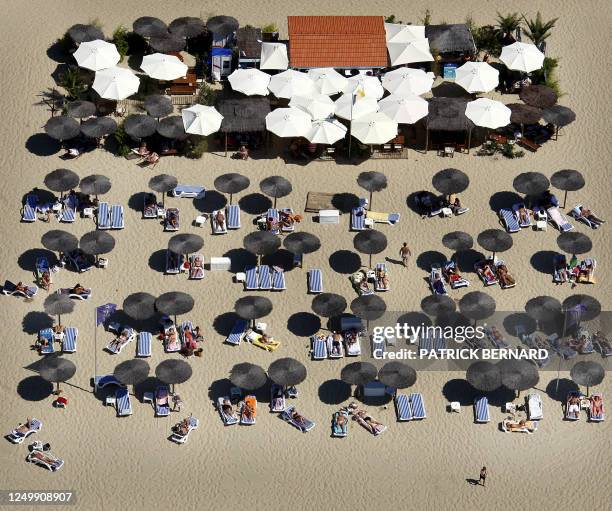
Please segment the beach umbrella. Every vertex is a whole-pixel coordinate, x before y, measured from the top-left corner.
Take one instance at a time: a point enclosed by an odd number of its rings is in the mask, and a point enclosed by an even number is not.
[[[334,114],[335,109],[335,105],[329,96],[321,94],[315,94],[308,96],[293,96],[289,102],[289,106],[303,110],[315,120],[326,119]]]
[[[421,25],[409,25],[398,23],[385,23],[386,42],[395,42],[399,43],[412,41],[425,38],[425,26]]]
[[[398,43],[392,42],[387,43],[387,48],[391,65],[394,66],[405,64],[421,62],[430,62],[434,60],[430,50],[429,42],[427,38],[412,40],[411,41]]]
[[[369,204],[371,210],[372,204],[372,198],[373,192],[379,192],[387,188],[387,179],[386,175],[380,172],[373,171],[361,172],[357,178],[357,182],[359,186],[366,190],[370,192],[370,199]]]
[[[412,94],[401,95],[397,94],[392,94],[378,101],[379,111],[385,114],[398,123],[409,124],[413,124],[422,118],[428,115],[429,102],[419,96]]]
[[[62,193],[71,190],[78,186],[80,179],[76,173],[68,169],[62,168],[53,171],[45,176],[44,183],[50,190]]]
[[[174,55],[169,55],[161,53],[152,53],[154,54],[145,55],[142,60],[141,69],[150,77],[158,80],[171,81],[186,76],[188,68],[179,58]]]
[[[550,296],[537,296],[527,301],[525,308],[527,314],[538,322],[548,322],[553,320],[561,314],[562,309],[562,305],[557,299]]]
[[[377,376],[377,370],[375,366],[368,362],[353,362],[343,367],[341,371],[341,380],[350,385],[365,385],[375,380]]]
[[[460,193],[464,191],[468,188],[470,181],[468,176],[460,170],[452,168],[448,168],[440,171],[435,174],[432,179],[432,184],[437,191],[448,196]]]
[[[319,238],[311,233],[303,232],[293,232],[283,239],[283,244],[286,249],[294,254],[301,255],[312,253],[316,251],[322,246]]]
[[[66,115],[72,117],[81,119],[93,116],[96,114],[96,106],[93,102],[81,100],[75,100],[67,103],[66,108]]]
[[[260,190],[267,196],[274,198],[274,208],[276,208],[276,199],[289,195],[292,191],[292,185],[288,180],[281,176],[271,176],[260,181]]]
[[[361,142],[368,145],[374,145],[383,144],[396,137],[398,132],[398,124],[383,113],[377,112],[361,116],[351,121],[351,134]]]
[[[149,45],[153,50],[164,53],[179,52],[185,48],[186,44],[186,39],[180,36],[167,32],[162,34],[150,37],[149,41]]]
[[[246,189],[250,186],[250,182],[249,178],[237,173],[228,173],[220,176],[215,179],[214,184],[215,188],[220,192],[230,194],[229,203],[232,204],[232,198],[233,194],[238,193]]]
[[[124,312],[133,319],[138,320],[143,320],[151,318],[155,315],[155,302],[156,298],[151,294],[144,292],[139,292],[128,295],[123,302],[123,306],[122,307]]]
[[[329,317],[338,316],[343,313],[347,306],[346,300],[340,295],[332,293],[321,293],[313,298],[312,304],[311,306],[313,311],[320,316],[325,317]]]
[[[96,199],[98,198],[98,195],[102,195],[107,193],[111,188],[111,182],[108,177],[102,175],[94,174],[81,179],[80,184],[80,188],[83,193],[91,195],[95,195]]]
[[[238,20],[232,17],[228,16],[215,16],[208,19],[206,23],[206,27],[208,30],[210,32],[220,36],[226,36],[234,32],[239,28],[239,24]]]
[[[104,35],[100,29],[93,25],[75,24],[69,28],[67,32],[69,37],[73,40],[74,43],[78,45],[81,43],[97,40],[104,40]]]
[[[549,87],[544,85],[530,85],[530,86],[522,88],[519,94],[519,98],[528,105],[539,108],[544,109],[550,108],[556,104],[558,97],[557,93]]]
[[[178,184],[177,178],[173,176],[165,174],[161,174],[151,178],[148,184],[151,189],[162,194],[162,203],[165,208],[165,197],[166,193],[176,188]]]
[[[214,107],[197,104],[191,107],[183,109],[181,113],[184,129],[186,133],[206,136],[219,131],[223,117]]]
[[[542,110],[538,108],[521,103],[513,103],[505,105],[511,110],[510,122],[522,125],[529,124],[537,124],[540,120],[542,116]]]
[[[51,230],[42,235],[41,241],[42,245],[49,250],[60,253],[60,260],[61,258],[61,253],[70,252],[74,250],[78,247],[78,239],[71,233],[61,230]]]
[[[112,235],[104,231],[92,231],[85,234],[81,237],[79,244],[81,250],[86,254],[95,256],[97,261],[99,255],[111,252],[115,246],[115,240]]]
[[[382,232],[375,230],[365,230],[356,234],[354,241],[354,247],[361,253],[369,255],[369,267],[372,267],[372,255],[382,253],[387,247],[387,238]]]
[[[149,115],[156,118],[165,117],[173,112],[173,106],[169,96],[158,94],[147,96],[144,102],[144,108]],[[155,130],[156,124],[151,133],[152,135]]]
[[[522,390],[526,390],[535,386],[539,381],[539,375],[537,366],[531,361],[523,359],[506,359],[496,363],[501,373],[501,384],[505,387],[511,390],[517,391],[517,398]]]
[[[94,71],[110,68],[118,64],[121,58],[119,53],[115,45],[100,39],[81,43],[73,55],[77,63],[80,67]]]
[[[377,112],[379,109],[379,104],[374,97],[365,97],[342,94],[334,103],[336,116],[347,120],[356,119]]]
[[[489,229],[480,233],[477,238],[478,244],[486,250],[493,252],[493,259],[495,259],[496,252],[503,252],[509,250],[513,244],[513,240],[509,234],[499,229]]]
[[[308,74],[294,70],[288,69],[271,77],[268,87],[269,91],[273,93],[276,97],[289,99],[295,96],[308,96],[316,93],[316,89],[314,84]]]
[[[501,371],[498,365],[485,361],[478,361],[471,364],[466,371],[466,379],[473,388],[484,392],[488,392],[496,390],[502,385],[501,376]]]
[[[236,314],[246,320],[252,320],[254,326],[255,319],[259,319],[268,315],[272,312],[273,307],[272,303],[269,299],[262,296],[247,296],[237,300],[234,307]]]
[[[271,363],[268,369],[268,375],[273,382],[284,387],[289,387],[297,385],[303,382],[307,376],[307,369],[302,363],[295,359],[291,358],[280,358]]]
[[[550,181],[553,186],[564,191],[564,200],[563,207],[567,206],[566,205],[568,191],[576,191],[582,189],[585,185],[585,180],[582,174],[576,170],[564,169],[556,172],[552,175]]]
[[[582,294],[575,294],[577,295],[572,295],[565,299],[562,304],[562,309],[564,312],[573,311],[577,311],[580,316],[580,320],[589,321],[594,319],[600,315],[602,308],[601,303],[591,296]]]
[[[447,248],[451,250],[458,251],[463,251],[471,249],[473,246],[473,240],[472,236],[465,232],[461,231],[454,231],[450,232],[443,236],[442,240],[442,244]]]
[[[178,384],[184,383],[189,380],[193,373],[192,366],[184,360],[176,359],[169,359],[163,361],[156,366],[155,373],[156,377],[161,381],[172,386],[172,393],[175,394],[175,385]]]
[[[378,100],[382,98],[384,94],[384,90],[380,81],[377,77],[360,74],[349,77],[343,91],[344,94],[353,95],[358,95],[362,97],[372,97]]]
[[[417,378],[417,374],[414,368],[400,361],[389,361],[378,372],[378,380],[382,383],[389,387],[397,389],[403,389],[413,386],[416,382]]]
[[[378,319],[383,316],[386,310],[386,304],[381,298],[372,294],[370,295],[363,295],[356,298],[351,302],[350,307],[354,315],[362,319],[366,319],[366,329],[369,330],[369,321]]]
[[[346,137],[347,127],[335,119],[331,119],[317,120],[313,121],[309,130],[305,137],[310,143],[330,145]]]
[[[196,234],[186,233],[178,234],[171,237],[168,243],[168,248],[173,252],[177,254],[183,254],[188,255],[192,253],[197,252],[203,247],[204,243],[203,238]]]
[[[538,322],[526,313],[519,312],[506,315],[503,319],[503,325],[505,330],[511,335],[519,337],[522,335],[528,335],[535,332],[539,327]]]
[[[191,311],[194,306],[194,300],[191,295],[183,292],[175,291],[167,292],[158,297],[155,302],[155,309],[165,315],[173,315],[175,319],[175,325],[176,323],[176,315],[185,314]]]
[[[346,87],[348,80],[333,68],[314,68],[308,70],[308,75],[314,84],[317,91],[322,94],[329,95],[333,95],[339,93]]]
[[[46,133],[52,138],[61,142],[74,138],[80,133],[80,125],[75,119],[66,115],[60,115],[62,116],[53,117],[48,120],[44,128]]]
[[[485,92],[489,92],[493,90],[498,86],[499,80],[499,71],[485,62],[476,62],[470,61],[462,65],[456,69],[455,83],[459,85],[470,93]]]
[[[266,129],[280,137],[301,137],[306,135],[310,129],[312,119],[310,115],[301,109],[291,107],[289,108],[278,108],[267,114],[265,119],[266,123]]]
[[[513,181],[513,186],[517,192],[521,193],[528,196],[537,196],[549,189],[550,185],[548,178],[539,172],[525,172],[516,176]]]
[[[598,385],[605,379],[605,371],[602,365],[594,361],[579,361],[570,369],[570,375],[573,381],[579,385],[586,386],[587,388],[587,397],[589,394],[589,387]]]
[[[76,372],[76,365],[71,361],[62,357],[46,357],[39,363],[39,375],[46,381],[57,384],[57,388],[54,394],[60,394],[60,383],[65,382],[72,378]]]
[[[75,305],[68,295],[64,294],[53,293],[47,296],[44,302],[44,309],[46,313],[52,316],[58,316],[58,325],[61,325],[61,315],[72,313]]]
[[[112,117],[95,117],[84,121],[81,125],[81,130],[82,134],[88,137],[96,139],[100,139],[115,132],[117,128],[117,123]]]
[[[289,61],[287,53],[287,46],[285,43],[261,42],[260,63],[259,68],[269,70],[286,70],[288,67]]]
[[[178,115],[174,116],[169,116],[164,118],[160,120],[157,126],[157,133],[167,138],[174,139],[178,139],[182,140],[188,137],[188,135],[185,131],[182,117]]]
[[[503,47],[501,52],[500,59],[508,69],[529,73],[537,70],[542,67],[544,59],[544,54],[533,44],[518,42]]]
[[[496,309],[496,302],[491,296],[483,292],[477,291],[466,293],[459,301],[459,308],[462,314],[475,321],[485,319],[493,315]]]
[[[96,72],[92,87],[103,99],[122,100],[134,94],[138,91],[140,80],[130,69],[115,66],[110,68],[104,69]]]
[[[124,122],[124,131],[130,136],[136,139],[141,139],[152,135],[157,131],[158,122],[155,118],[142,114],[133,114],[128,116]]]
[[[228,76],[228,80],[233,90],[249,96],[254,95],[260,95],[265,96],[269,94],[268,87],[271,76],[255,68],[238,68]]]
[[[245,236],[243,242],[245,249],[258,257],[265,255],[269,255],[275,252],[280,248],[281,242],[280,238],[269,231],[256,231]]]
[[[495,129],[506,126],[510,123],[510,118],[511,112],[509,108],[501,102],[488,99],[489,98],[479,98],[467,103],[465,114],[475,125],[491,129]]]
[[[258,389],[266,383],[268,378],[264,370],[259,366],[249,363],[241,363],[233,366],[230,372],[230,376],[229,378],[232,384],[242,389],[253,391]]]
[[[130,385],[134,386],[146,380],[149,374],[150,368],[149,364],[145,360],[139,359],[131,359],[120,363],[115,368],[113,372],[114,377],[121,383],[124,385]]]
[[[546,122],[555,126],[555,141],[558,137],[558,133],[559,129],[573,122],[576,118],[576,114],[570,109],[564,106],[558,105],[554,105],[542,111],[542,116]]]
[[[572,254],[583,254],[591,251],[592,247],[592,240],[586,235],[579,232],[563,232],[557,238],[557,244],[562,251]]]
[[[382,83],[383,87],[393,94],[405,96],[413,94],[420,95],[429,92],[431,89],[435,78],[433,73],[426,73],[424,70],[401,67],[383,74]]]
[[[168,33],[167,25],[161,20],[157,18],[148,16],[140,17],[133,22],[133,31],[137,34],[143,37],[151,37],[162,36]]]
[[[169,32],[179,37],[188,38],[196,37],[206,31],[206,26],[202,19],[195,17],[179,17],[171,22],[168,27]]]
[[[454,312],[456,308],[456,302],[447,295],[431,295],[424,298],[421,302],[421,308],[428,315],[436,317],[445,314]]]

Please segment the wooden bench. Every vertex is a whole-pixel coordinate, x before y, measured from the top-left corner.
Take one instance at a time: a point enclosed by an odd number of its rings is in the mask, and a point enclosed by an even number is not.
[[[165,90],[167,95],[194,95],[197,90],[195,86],[186,84],[174,84]]]
[[[518,144],[527,149],[533,152],[536,152],[541,146],[538,144],[524,137],[520,137],[522,138],[518,139]]]

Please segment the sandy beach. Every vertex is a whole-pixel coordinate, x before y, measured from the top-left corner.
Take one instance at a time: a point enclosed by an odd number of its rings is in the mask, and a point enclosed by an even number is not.
[[[535,508],[543,510],[608,509],[612,493],[610,481],[610,419],[600,424],[564,421],[561,405],[545,393],[556,372],[542,370],[537,388],[544,401],[545,416],[535,435],[503,434],[497,425],[507,414],[492,406],[490,424],[474,425],[471,405],[458,414],[448,413],[443,387],[450,380],[465,378],[464,371],[420,371],[414,390],[425,396],[428,418],[421,422],[396,423],[393,407],[367,407],[389,429],[376,438],[353,422],[348,439],[330,438],[330,417],[338,408],[328,390],[347,361],[311,361],[307,328],[314,321],[306,288],[306,269],[322,268],[325,289],[351,300],[356,296],[345,273],[334,271],[341,250],[353,250],[354,233],[349,232],[349,215],[342,215],[340,225],[320,225],[307,213],[299,229],[319,236],[322,249],[306,257],[304,268],[287,271],[287,291],[266,294],[275,307],[265,321],[281,347],[273,354],[247,344],[232,348],[222,343],[236,299],[248,295],[230,272],[207,272],[202,282],[163,274],[164,252],[170,237],[156,220],[143,220],[135,195],[147,190],[150,177],[163,172],[177,176],[181,183],[200,184],[211,190],[216,176],[235,171],[250,177],[251,187],[234,199],[258,192],[261,179],[280,174],[292,182],[293,192],[278,202],[302,213],[308,191],[365,194],[356,181],[359,172],[372,169],[386,173],[390,187],[374,196],[374,205],[401,214],[399,225],[379,227],[388,236],[390,246],[373,260],[396,259],[402,242],[407,241],[413,254],[409,269],[390,264],[392,289],[383,296],[390,314],[420,310],[421,299],[431,293],[418,255],[431,251],[452,255],[440,242],[445,233],[461,229],[475,237],[483,230],[500,226],[488,199],[497,192],[513,191],[512,180],[520,172],[539,171],[548,176],[560,169],[578,169],[586,178],[586,188],[569,196],[569,206],[582,201],[603,218],[612,219],[608,170],[612,156],[608,138],[611,110],[608,91],[612,73],[605,63],[611,49],[609,34],[612,12],[608,2],[542,1],[430,3],[418,0],[407,5],[386,0],[325,2],[219,0],[163,2],[159,0],[106,3],[95,0],[5,3],[0,27],[4,40],[3,72],[0,78],[4,121],[0,129],[0,159],[4,182],[0,190],[3,280],[31,282],[34,259],[43,252],[40,239],[48,229],[63,228],[79,237],[96,227],[91,219],[79,219],[73,224],[20,223],[21,197],[35,187],[42,188],[45,174],[65,166],[82,177],[97,173],[109,176],[113,187],[104,199],[125,206],[125,230],[112,233],[117,241],[107,269],[95,269],[80,276],[65,269],[54,275],[54,289],[80,283],[93,289],[93,299],[75,304],[75,311],[61,320],[80,329],[78,352],[69,356],[77,366],[76,376],[64,388],[70,403],[64,411],[51,408],[52,397],[35,396],[30,384],[36,374],[27,368],[41,358],[31,348],[39,329],[49,325],[42,306],[47,293],[41,290],[31,303],[15,297],[0,297],[0,319],[5,335],[0,377],[4,408],[1,425],[6,432],[28,416],[43,420],[44,427],[34,439],[50,443],[66,465],[55,474],[25,462],[27,446],[0,442],[0,489],[73,490],[78,510],[119,510],[128,506],[152,509],[244,508],[249,509],[468,509]],[[537,152],[515,160],[458,154],[452,160],[415,152],[405,160],[371,160],[355,166],[316,161],[305,166],[285,163],[281,158],[238,161],[207,153],[202,159],[166,158],[152,171],[100,149],[67,163],[43,132],[49,113],[37,95],[55,85],[52,76],[58,64],[47,55],[47,48],[73,24],[99,20],[106,35],[146,14],[169,21],[179,16],[229,15],[255,27],[275,21],[286,38],[288,14],[395,14],[398,19],[417,22],[430,7],[434,22],[462,23],[469,14],[477,24],[494,23],[496,11],[559,17],[546,51],[561,59],[557,75],[564,93],[558,102],[575,110],[577,120]],[[128,294],[143,290],[156,296],[170,290],[186,291],[195,298],[195,308],[185,317],[204,330],[203,358],[190,357],[194,375],[177,389],[185,402],[183,412],[155,419],[151,406],[132,397],[133,416],[121,419],[90,392],[95,362],[98,374],[108,374],[120,362],[134,357],[134,343],[116,357],[101,351],[112,335],[94,326],[95,306],[111,302],[120,305]],[[255,427],[224,427],[213,404],[233,364],[248,361],[266,368],[279,357],[293,357],[307,365],[308,375],[295,402],[300,412],[318,424],[305,435],[268,412],[265,394]],[[598,266],[598,283],[587,287],[554,286],[550,276],[531,265],[534,252],[557,251],[557,230],[513,234],[514,246],[502,255],[519,282],[515,289],[487,288],[499,311],[523,311],[527,299],[546,294],[562,300],[574,292],[590,294],[610,311],[612,282],[606,275],[612,264],[612,227],[608,224],[596,231],[575,227],[591,237]],[[470,186],[461,196],[470,213],[449,219],[422,219],[406,206],[409,193],[431,189],[432,175],[450,165],[470,176]],[[212,236],[208,225],[201,229],[190,224],[200,212],[193,200],[170,198],[165,202],[180,208],[184,231],[203,236],[205,257],[233,256],[236,267],[243,265],[242,237],[255,230],[253,216],[242,211],[242,228],[223,236]],[[167,441],[171,426],[190,413],[199,418],[200,426],[182,447]],[[450,295],[458,300],[468,291],[483,290],[475,272],[465,273],[473,285]],[[469,485],[484,464],[490,472],[486,488]],[[168,356],[156,340],[149,363],[152,369]],[[612,383],[609,378],[596,388],[612,403]]]

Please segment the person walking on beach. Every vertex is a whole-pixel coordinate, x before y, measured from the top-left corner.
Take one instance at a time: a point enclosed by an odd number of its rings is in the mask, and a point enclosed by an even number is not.
[[[487,485],[486,484],[487,470],[485,466],[483,466],[480,472],[478,483],[481,484],[482,484],[483,487]]]
[[[399,253],[401,257],[404,267],[408,267],[409,256],[410,257],[411,256],[411,252],[405,241],[400,249]]]

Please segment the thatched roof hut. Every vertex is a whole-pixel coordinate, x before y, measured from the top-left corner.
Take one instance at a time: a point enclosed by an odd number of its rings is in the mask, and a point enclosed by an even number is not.
[[[265,131],[266,127],[265,120],[267,114],[271,111],[269,98],[265,97],[231,97],[219,99],[216,104],[216,109],[224,116],[220,129],[221,133],[240,132],[238,133],[250,132]]]
[[[428,38],[431,51],[435,51],[442,56],[449,55],[472,55],[476,54],[476,48],[473,36],[469,28],[466,24],[443,24],[441,25],[427,25],[425,28],[425,36]]]

